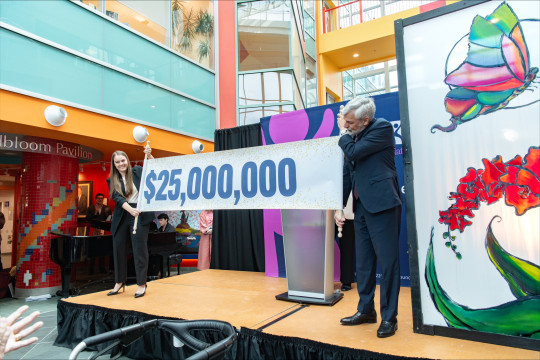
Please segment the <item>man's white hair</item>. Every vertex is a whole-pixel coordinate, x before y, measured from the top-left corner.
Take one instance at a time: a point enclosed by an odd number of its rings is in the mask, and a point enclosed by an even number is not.
[[[354,111],[354,116],[356,120],[361,119],[367,117],[371,120],[374,116],[376,109],[373,99],[369,97],[356,97],[348,102],[346,106],[344,107],[343,112],[343,117],[347,114],[352,111]]]

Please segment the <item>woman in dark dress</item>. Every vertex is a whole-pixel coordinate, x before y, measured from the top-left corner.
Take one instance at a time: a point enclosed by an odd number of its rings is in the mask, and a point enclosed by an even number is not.
[[[127,154],[122,151],[116,151],[112,154],[111,163],[111,173],[108,181],[110,193],[115,205],[111,222],[111,231],[113,238],[113,246],[115,274],[115,287],[107,295],[115,295],[119,293],[120,289],[125,290],[125,283],[127,279],[127,241],[131,241],[138,287],[135,293],[135,298],[145,296],[148,265],[148,254],[147,241],[150,224],[154,217],[153,212],[141,212],[136,209],[142,173],[142,166],[136,166],[132,168]],[[153,158],[150,147],[146,147],[144,151],[149,159]],[[134,221],[138,221],[136,233],[133,235]]]

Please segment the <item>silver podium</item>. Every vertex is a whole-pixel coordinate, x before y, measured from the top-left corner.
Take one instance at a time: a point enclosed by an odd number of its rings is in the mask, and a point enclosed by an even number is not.
[[[281,211],[286,272],[287,274],[288,292],[277,295],[275,299],[310,304],[333,305],[344,296],[339,292],[334,293],[334,224],[333,211],[317,210],[285,209]]]

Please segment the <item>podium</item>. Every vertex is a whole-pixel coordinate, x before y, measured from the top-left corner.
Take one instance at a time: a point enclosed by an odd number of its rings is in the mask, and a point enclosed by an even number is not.
[[[344,296],[339,292],[334,293],[334,224],[333,211],[323,210],[315,210],[285,209],[281,211],[286,272],[287,274],[288,292],[277,295],[275,299],[310,304],[333,305]]]

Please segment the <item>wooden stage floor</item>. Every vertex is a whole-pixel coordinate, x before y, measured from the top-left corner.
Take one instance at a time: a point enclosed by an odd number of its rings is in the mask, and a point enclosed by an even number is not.
[[[210,319],[227,321],[237,328],[243,327],[256,330],[261,328],[264,333],[282,336],[298,337],[335,345],[401,356],[440,359],[540,359],[540,352],[450,338],[417,334],[413,333],[411,297],[410,288],[401,288],[398,321],[399,329],[393,337],[382,339],[377,338],[376,333],[379,324],[365,324],[357,326],[340,326],[340,318],[354,314],[359,297],[355,287],[350,291],[344,293],[344,298],[333,306],[311,305],[300,309],[300,304],[276,300],[275,295],[288,291],[286,279],[265,277],[263,273],[217,270],[206,270],[166,278],[150,282],[145,297],[134,299],[135,286],[128,286],[125,293],[114,296],[106,296],[106,292],[99,292],[87,295],[64,299],[65,302],[125,310],[130,310],[158,316],[179,318],[189,320]],[[377,311],[379,302],[377,290],[375,302]],[[287,313],[293,313],[281,319]],[[336,283],[336,289],[341,285]]]

